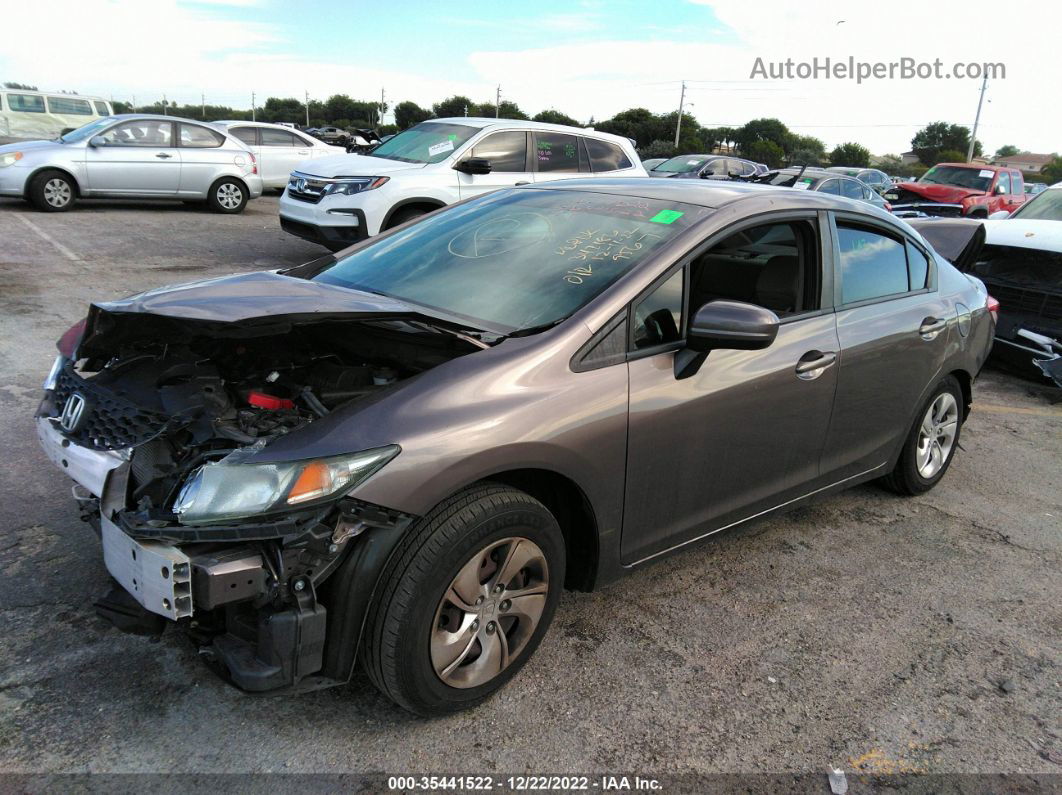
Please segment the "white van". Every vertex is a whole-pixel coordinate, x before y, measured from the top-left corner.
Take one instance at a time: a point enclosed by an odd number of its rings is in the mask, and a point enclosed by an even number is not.
[[[112,115],[113,110],[109,102],[99,97],[81,95],[10,89],[0,89],[0,143],[22,140],[50,140],[56,138],[66,130],[73,129],[100,118]]]

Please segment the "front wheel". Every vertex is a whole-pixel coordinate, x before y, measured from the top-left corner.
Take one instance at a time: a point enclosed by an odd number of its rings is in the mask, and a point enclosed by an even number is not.
[[[960,439],[963,399],[961,389],[954,377],[949,376],[940,382],[924,405],[906,439],[899,459],[893,471],[883,479],[885,484],[897,493],[910,496],[921,494],[930,490],[942,479],[952,460]]]
[[[218,180],[211,186],[208,197],[208,203],[215,212],[227,214],[236,214],[242,212],[246,205],[248,199],[246,187],[240,181],[230,178],[223,178]]]
[[[393,701],[415,713],[426,716],[443,715],[474,706],[502,687],[529,659],[549,627],[564,579],[565,562],[563,537],[555,518],[541,503],[525,493],[499,484],[487,484],[455,495],[428,514],[412,530],[382,575],[381,594],[370,609],[362,651],[362,662],[374,684]]]
[[[44,172],[36,176],[30,184],[27,195],[31,203],[39,210],[46,212],[61,212],[69,210],[75,204],[77,193],[73,179],[61,171],[54,170]]]

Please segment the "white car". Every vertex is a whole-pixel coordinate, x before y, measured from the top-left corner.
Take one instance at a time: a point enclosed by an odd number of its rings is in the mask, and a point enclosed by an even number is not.
[[[282,189],[286,186],[290,173],[306,160],[346,153],[345,147],[330,145],[286,125],[244,121],[218,121],[212,123],[241,141],[255,154],[265,189]]]
[[[280,202],[280,222],[283,229],[291,234],[319,243],[335,251],[441,207],[496,189],[592,174],[599,177],[647,177],[630,139],[588,129],[525,121],[478,118],[447,118],[423,122],[387,140],[367,155],[350,154],[306,162],[293,172]]]

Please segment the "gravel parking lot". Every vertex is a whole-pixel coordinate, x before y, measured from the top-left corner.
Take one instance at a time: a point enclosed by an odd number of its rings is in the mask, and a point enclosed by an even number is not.
[[[360,674],[350,686],[296,697],[247,697],[214,678],[180,634],[170,633],[157,642],[122,634],[95,616],[91,603],[108,585],[96,537],[78,519],[68,480],[47,461],[37,446],[32,417],[57,338],[93,299],[113,298],[156,286],[239,271],[292,265],[324,252],[279,231],[275,195],[252,202],[241,217],[224,217],[180,204],[85,203],[67,214],[41,214],[16,201],[0,200],[0,442],[5,464],[0,473],[0,768],[7,771],[400,772],[501,773],[825,772],[831,763],[852,773],[963,772],[1062,773],[1062,642],[1062,407],[1048,390],[992,370],[982,374],[960,452],[940,488],[907,501],[870,485],[716,537],[712,542],[643,570],[596,594],[567,594],[541,650],[512,684],[479,710],[436,721],[417,720],[388,703]]]

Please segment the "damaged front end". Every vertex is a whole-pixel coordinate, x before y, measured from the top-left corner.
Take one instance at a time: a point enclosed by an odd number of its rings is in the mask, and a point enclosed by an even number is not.
[[[127,632],[156,633],[172,622],[186,629],[217,669],[242,689],[255,691],[324,686],[346,681],[352,669],[364,610],[388,552],[414,517],[354,499],[348,493],[401,453],[396,443],[319,459],[273,460],[265,453],[274,440],[300,433],[333,412],[382,399],[425,370],[484,347],[472,338],[393,302],[274,274],[249,274],[210,282],[199,294],[195,285],[92,308],[83,328],[64,336],[37,415],[38,435],[47,455],[76,481],[75,493],[84,517],[100,532],[107,569],[120,586],[97,604],[99,612]]]

